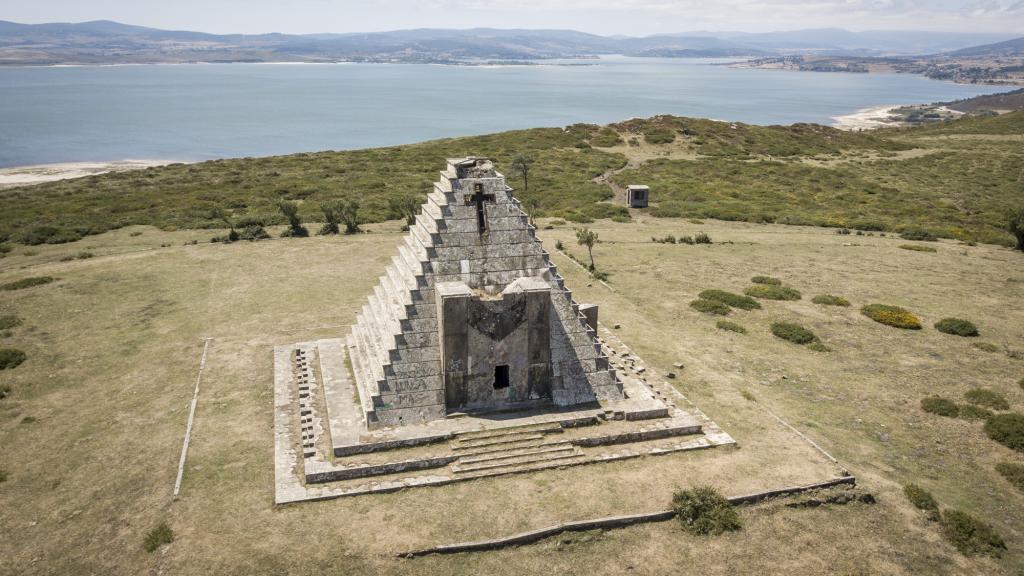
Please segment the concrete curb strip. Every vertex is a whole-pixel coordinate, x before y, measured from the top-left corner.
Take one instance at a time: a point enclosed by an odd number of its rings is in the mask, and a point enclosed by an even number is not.
[[[492,550],[513,546],[529,544],[560,533],[626,527],[634,524],[667,521],[676,516],[672,509],[654,512],[630,515],[624,515],[564,523],[506,537],[475,542],[452,544],[399,553],[398,557],[409,558],[434,554],[446,554]],[[775,497],[789,495],[842,485],[856,485],[855,476],[844,476],[823,482],[801,486],[778,489],[747,495],[729,498],[729,502],[734,505],[751,504]]]

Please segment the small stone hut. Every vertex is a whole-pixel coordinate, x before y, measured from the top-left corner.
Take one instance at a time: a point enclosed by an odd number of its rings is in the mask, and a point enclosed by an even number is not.
[[[629,185],[627,188],[627,201],[629,206],[633,208],[644,208],[648,206],[649,196],[649,187],[645,185]]]

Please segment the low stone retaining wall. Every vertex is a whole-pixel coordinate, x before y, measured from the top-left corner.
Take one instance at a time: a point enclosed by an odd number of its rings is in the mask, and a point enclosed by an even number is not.
[[[673,509],[648,513],[607,517],[597,519],[569,522],[506,537],[475,542],[451,544],[400,553],[396,556],[407,558],[436,554],[448,554],[491,550],[520,545],[529,544],[560,533],[604,529],[618,528],[643,523],[666,521],[676,517]],[[770,498],[789,495],[841,485],[856,485],[856,479],[852,476],[845,476],[831,480],[808,485],[778,489],[747,495],[729,498],[729,502],[734,505],[753,504]]]

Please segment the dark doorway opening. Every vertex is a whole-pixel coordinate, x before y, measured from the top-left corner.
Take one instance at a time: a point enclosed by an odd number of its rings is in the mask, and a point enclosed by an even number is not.
[[[494,389],[501,389],[508,388],[510,384],[509,379],[509,365],[499,365],[495,367],[495,372]]]

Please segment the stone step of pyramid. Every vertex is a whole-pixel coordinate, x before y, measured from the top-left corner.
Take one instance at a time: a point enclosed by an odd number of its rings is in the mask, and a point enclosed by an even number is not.
[[[520,448],[535,448],[546,444],[549,440],[545,437],[539,438],[521,439],[498,444],[490,445],[478,448],[464,448],[457,451],[460,456],[471,456],[497,453]]]
[[[525,432],[513,432],[503,436],[494,438],[495,437],[476,440],[463,441],[457,440],[453,441],[453,449],[457,452],[467,449],[490,447],[496,447],[510,442],[514,439],[521,440],[540,440],[544,438],[543,432],[523,431]]]
[[[504,461],[471,465],[452,464],[451,468],[454,473],[460,476],[468,474],[480,473],[485,475],[520,472],[561,466],[571,462],[576,462],[585,459],[584,453],[579,449],[574,447],[572,451],[515,458]]]
[[[528,432],[559,433],[563,431],[561,425],[557,422],[546,422],[489,430],[484,430],[459,433],[455,439],[458,441],[471,441],[512,436]]]
[[[549,444],[542,444],[538,446],[522,447],[459,458],[457,462],[458,466],[466,466],[486,463],[509,462],[513,459],[543,455],[549,455],[569,453],[575,453],[576,449],[571,443],[564,442]]]

